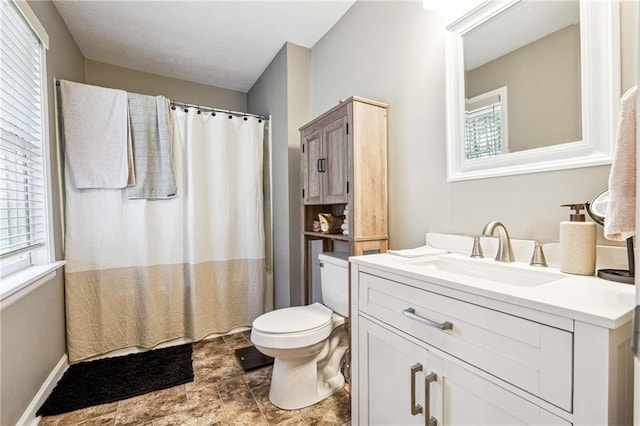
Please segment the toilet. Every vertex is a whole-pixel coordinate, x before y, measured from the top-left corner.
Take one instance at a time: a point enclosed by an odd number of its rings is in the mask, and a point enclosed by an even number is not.
[[[274,358],[269,400],[280,409],[292,410],[310,406],[339,391],[346,383],[340,369],[343,357],[348,348],[348,334],[346,328],[348,312],[349,271],[347,257],[348,253],[328,252],[319,254],[321,277],[321,290],[323,303],[279,309],[262,315],[254,320],[251,335],[251,341],[260,352]]]

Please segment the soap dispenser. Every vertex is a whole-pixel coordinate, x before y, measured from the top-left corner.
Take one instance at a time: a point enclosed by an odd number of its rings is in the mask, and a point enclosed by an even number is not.
[[[595,272],[596,248],[596,224],[593,222],[585,222],[585,215],[579,212],[585,208],[584,204],[566,204],[561,207],[568,207],[576,211],[570,215],[570,221],[561,221],[559,231],[560,260],[559,264],[560,270],[566,273],[584,275],[593,275]]]

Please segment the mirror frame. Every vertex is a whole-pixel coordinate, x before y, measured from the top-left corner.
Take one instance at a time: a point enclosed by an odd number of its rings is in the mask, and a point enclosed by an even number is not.
[[[523,0],[498,1],[487,0],[447,26],[445,38],[446,48],[447,134],[447,182],[456,181],[604,165],[611,163],[616,134],[620,93],[620,10],[618,1],[600,1],[580,0],[581,87],[582,105],[582,140],[491,157],[471,160],[464,159],[464,112],[465,98],[463,36],[471,30]]]

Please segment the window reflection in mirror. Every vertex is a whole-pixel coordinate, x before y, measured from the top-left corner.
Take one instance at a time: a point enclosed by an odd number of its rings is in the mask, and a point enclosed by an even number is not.
[[[465,92],[465,156],[466,160],[544,147],[582,140],[582,118],[579,1],[521,1],[463,35]]]
[[[508,121],[507,86],[499,88],[465,100],[465,159],[467,160],[494,156],[509,152],[508,147]]]

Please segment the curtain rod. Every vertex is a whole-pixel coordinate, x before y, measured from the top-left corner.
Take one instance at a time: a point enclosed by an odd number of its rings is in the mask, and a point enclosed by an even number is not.
[[[231,117],[231,116],[244,117],[254,117],[265,121],[269,120],[269,117],[255,114],[239,112],[235,111],[227,110],[187,103],[176,101],[170,101],[173,110],[176,106],[181,106],[187,109],[192,108],[196,108],[198,112],[204,111],[211,112],[214,116],[216,112],[217,113],[227,114]]]
[[[175,109],[175,106],[181,106],[187,109],[192,108],[196,108],[199,112],[204,110],[208,112],[212,112],[213,114],[218,113],[228,114],[231,119],[231,116],[244,117],[255,117],[261,120],[269,121],[269,117],[255,114],[239,112],[235,111],[227,110],[193,104],[177,101],[169,100],[171,105],[172,109]],[[56,79],[55,82],[56,86],[60,86],[60,81]]]

